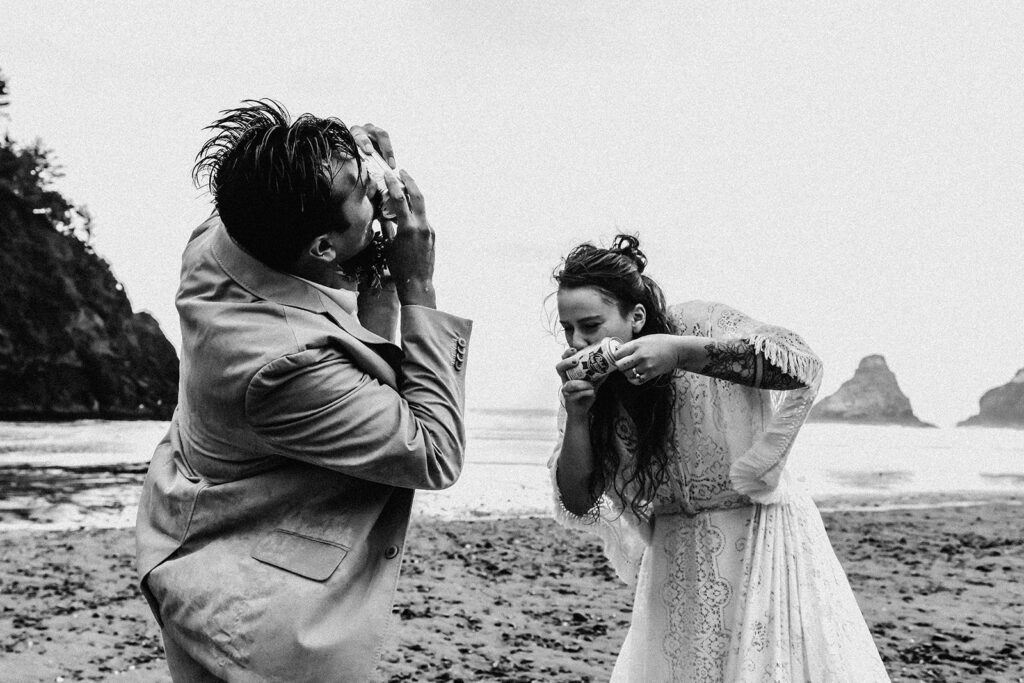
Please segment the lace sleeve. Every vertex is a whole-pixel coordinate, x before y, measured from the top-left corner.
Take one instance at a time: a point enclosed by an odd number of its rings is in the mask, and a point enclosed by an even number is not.
[[[713,304],[710,311],[711,336],[724,339],[742,339],[747,341],[778,369],[800,380],[806,387],[791,390],[770,392],[770,414],[749,448],[731,463],[730,478],[735,490],[760,503],[769,503],[781,501],[787,492],[783,474],[784,466],[796,436],[808,413],[817,394],[823,370],[821,361],[800,336],[786,329],[762,323],[728,306]]]
[[[594,534],[602,541],[605,556],[621,580],[630,585],[635,585],[643,554],[650,540],[650,526],[631,512],[614,503],[608,495],[602,495],[585,515],[577,515],[568,510],[563,503],[557,481],[557,462],[561,452],[566,420],[565,407],[560,404],[558,415],[558,438],[548,465],[553,494],[554,517],[561,525]]]

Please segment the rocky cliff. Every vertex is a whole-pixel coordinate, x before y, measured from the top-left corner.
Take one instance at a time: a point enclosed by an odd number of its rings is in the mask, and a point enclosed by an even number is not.
[[[987,426],[1008,427],[1024,429],[1024,368],[1021,368],[1007,384],[991,389],[983,394],[979,402],[979,413],[961,422],[956,426]]]
[[[39,179],[51,170],[43,150],[17,147],[7,138],[0,143],[0,419],[141,418],[168,419],[177,401],[178,361],[175,351],[150,314],[133,312],[127,297],[108,266],[71,227],[71,214],[84,215]]]
[[[935,426],[921,421],[914,415],[908,398],[900,390],[895,376],[888,367],[882,355],[871,355],[862,359],[852,378],[841,385],[838,391],[817,403],[810,412],[808,421],[821,422],[845,422],[867,424],[887,424],[926,427]]]

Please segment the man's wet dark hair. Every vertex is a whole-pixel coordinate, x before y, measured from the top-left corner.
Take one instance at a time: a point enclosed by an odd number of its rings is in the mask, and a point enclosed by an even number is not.
[[[337,118],[320,118],[306,113],[292,122],[284,106],[272,99],[244,100],[241,107],[220,112],[222,117],[206,128],[215,132],[198,153],[193,175],[196,186],[202,186],[204,178],[227,231],[244,249],[269,266],[283,270],[289,268],[312,239],[331,230],[342,231],[349,226],[336,224],[340,214],[337,199],[331,197],[333,177],[338,162],[354,158],[362,171],[356,144],[347,126]]]

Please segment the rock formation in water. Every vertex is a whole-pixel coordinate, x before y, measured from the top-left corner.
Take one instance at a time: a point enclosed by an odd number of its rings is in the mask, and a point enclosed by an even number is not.
[[[126,295],[107,264],[87,245],[92,226],[86,213],[52,189],[52,178],[60,176],[49,160],[49,152],[39,145],[20,147],[7,136],[0,138],[0,419],[138,418],[169,419],[177,401],[178,361],[175,350],[149,313],[134,313]],[[0,95],[5,94],[3,78],[0,74]]]
[[[984,393],[979,402],[979,413],[961,422],[956,426],[985,426],[1008,427],[1024,429],[1024,368],[1021,368],[1007,384],[991,389]]]
[[[900,390],[895,376],[888,367],[882,355],[871,355],[862,359],[852,378],[841,385],[838,391],[822,400],[813,407],[808,417],[810,422],[842,422],[866,424],[886,424],[925,427],[935,426],[921,421],[914,415],[908,397]]]

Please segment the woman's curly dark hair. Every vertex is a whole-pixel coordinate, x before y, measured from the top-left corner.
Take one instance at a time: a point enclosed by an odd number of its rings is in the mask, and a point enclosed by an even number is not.
[[[611,374],[600,387],[591,410],[591,446],[600,466],[595,467],[590,484],[591,492],[596,498],[611,487],[637,516],[645,516],[645,505],[652,500],[656,490],[665,480],[668,458],[666,447],[672,425],[671,415],[673,396],[671,382],[659,381],[636,386],[627,381],[624,375],[617,372]],[[625,315],[638,303],[646,309],[646,323],[636,336],[677,332],[668,316],[665,298],[659,286],[644,273],[648,260],[639,247],[639,239],[634,235],[618,234],[610,248],[601,248],[586,242],[572,249],[553,276],[560,290],[592,287],[616,304],[621,314]],[[616,427],[615,417],[621,404],[636,426],[637,454],[634,462],[622,463],[613,445]],[[626,493],[631,489],[636,490],[632,496]]]
[[[266,264],[279,269],[287,269],[309,242],[320,234],[346,227],[335,224],[337,199],[332,196],[333,177],[339,160],[354,159],[361,165],[355,141],[346,125],[337,118],[321,118],[305,113],[293,121],[284,106],[272,99],[244,100],[240,107],[221,112],[222,117],[206,128],[215,132],[198,154],[192,177],[197,186],[205,182],[214,198],[218,212],[229,234],[251,253]]]

